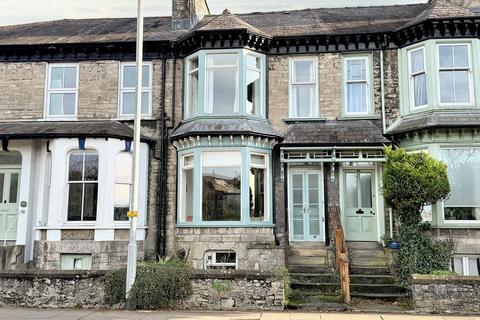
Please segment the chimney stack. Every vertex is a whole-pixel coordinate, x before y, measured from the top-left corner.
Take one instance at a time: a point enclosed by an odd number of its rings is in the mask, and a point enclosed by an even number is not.
[[[188,30],[194,27],[205,15],[209,15],[210,13],[206,0],[172,0],[172,29],[177,30]]]

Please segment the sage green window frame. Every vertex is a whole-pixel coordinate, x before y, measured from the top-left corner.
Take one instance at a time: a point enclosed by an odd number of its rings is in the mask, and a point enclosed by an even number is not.
[[[472,38],[463,38],[461,39],[448,39],[428,40],[400,49],[398,59],[400,98],[400,112],[402,116],[418,114],[430,111],[452,111],[457,112],[460,110],[480,110],[480,40]],[[469,46],[469,56],[472,82],[470,93],[471,103],[440,103],[439,76],[439,55],[438,48],[442,45],[460,45],[465,44]],[[425,61],[425,67],[427,87],[427,105],[421,108],[415,108],[412,99],[413,94],[410,81],[409,66],[409,52],[424,47]]]
[[[273,205],[273,185],[272,154],[270,149],[255,147],[240,147],[236,146],[226,147],[221,148],[217,147],[195,147],[179,152],[177,160],[179,164],[177,172],[179,179],[179,185],[177,195],[177,226],[182,227],[273,227],[273,215],[272,211]],[[239,221],[202,221],[202,154],[206,152],[218,153],[225,152],[238,152],[241,158],[241,209]],[[259,168],[251,160],[251,155],[265,155],[265,160],[266,180],[265,187],[267,201],[266,202],[265,219],[262,221],[255,221],[250,218],[250,197],[249,182],[250,168]],[[187,169],[193,169],[194,180],[193,193],[193,217],[190,221],[186,221],[184,212],[185,204],[183,190],[183,186],[184,182],[183,173]],[[189,165],[184,169],[184,159],[189,156],[193,156],[193,165]]]
[[[349,54],[342,54],[341,59],[342,70],[341,74],[342,82],[342,105],[341,118],[349,118],[360,119],[365,118],[369,119],[373,117],[375,112],[374,88],[373,73],[373,57],[372,53],[353,53]],[[347,62],[350,60],[354,60],[356,59],[365,59],[367,66],[366,65],[367,87],[367,112],[363,113],[351,113],[347,112],[348,103],[347,84]]]
[[[403,145],[407,151],[412,152],[428,151],[431,156],[438,160],[441,160],[441,150],[444,149],[480,148],[480,142],[472,143],[466,142],[450,143],[446,142],[438,143],[429,143],[428,142],[419,144],[415,143],[408,144]],[[438,202],[432,205],[432,218],[431,225],[438,228],[476,228],[480,227],[480,221],[471,220],[445,220],[444,213],[444,202]],[[439,137],[438,139],[443,139],[443,137]]]
[[[217,118],[221,118],[236,117],[240,116],[256,118],[266,118],[266,92],[267,88],[266,81],[266,56],[262,54],[246,49],[239,49],[217,50],[211,50],[201,50],[185,58],[184,63],[184,98],[183,119],[189,119],[198,117]],[[223,54],[236,54],[238,58],[238,74],[237,85],[235,89],[237,93],[237,104],[238,111],[231,114],[217,114],[207,112],[208,94],[207,71],[207,61],[208,55],[220,55]],[[260,106],[258,115],[252,114],[247,111],[247,73],[251,70],[247,66],[247,56],[254,56],[260,60],[260,71],[261,75],[260,80]],[[197,93],[198,97],[196,110],[191,110],[194,112],[187,112],[191,109],[189,96],[191,83],[189,79],[192,72],[198,72],[198,86]],[[191,62],[198,58],[198,68],[191,69]]]

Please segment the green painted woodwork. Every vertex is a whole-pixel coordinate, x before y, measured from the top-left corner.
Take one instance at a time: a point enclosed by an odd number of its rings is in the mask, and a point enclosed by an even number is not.
[[[19,204],[18,205],[20,177],[20,169],[0,169],[0,240],[16,240],[17,230],[17,220]]]
[[[463,38],[461,39],[450,39],[428,40],[416,44],[399,50],[398,63],[399,86],[400,92],[400,111],[402,116],[416,114],[420,114],[427,111],[436,110],[463,110],[480,109],[480,103],[480,40],[472,38]],[[437,46],[441,44],[470,44],[470,57],[473,76],[473,105],[466,104],[462,105],[444,104],[440,104],[439,97],[439,80],[437,68],[438,60],[438,51]],[[414,110],[411,105],[410,90],[410,83],[408,65],[408,52],[422,47],[425,49],[425,64],[427,87],[427,98],[428,106]]]

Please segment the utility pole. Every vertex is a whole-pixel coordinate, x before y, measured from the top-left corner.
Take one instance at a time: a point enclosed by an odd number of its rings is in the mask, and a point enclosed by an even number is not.
[[[126,284],[126,291],[127,305],[129,299],[130,291],[135,281],[137,264],[136,265],[137,252],[136,237],[138,213],[139,192],[140,174],[140,139],[141,117],[142,77],[143,55],[143,0],[138,0],[137,26],[136,47],[136,99],[134,125],[134,161],[132,171],[133,169],[133,197],[128,214],[130,225],[130,232],[128,248]]]

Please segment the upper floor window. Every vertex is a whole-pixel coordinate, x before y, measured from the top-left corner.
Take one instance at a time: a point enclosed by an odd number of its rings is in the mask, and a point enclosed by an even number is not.
[[[356,57],[347,57],[343,59],[344,77],[344,114],[347,116],[366,115],[370,113],[370,65],[368,56],[361,56]]]
[[[439,87],[440,103],[447,104],[470,103],[472,99],[471,96],[472,78],[470,56],[470,46],[467,44],[453,44],[443,45],[438,45],[438,59]]]
[[[265,66],[264,56],[247,50],[237,50],[215,51],[202,51],[192,56],[186,60],[185,117],[199,116],[221,116],[244,115],[264,116],[265,100],[264,70]]]
[[[69,158],[68,175],[68,179],[67,183],[68,187],[68,221],[95,221],[97,214],[98,184],[98,176],[99,168],[98,164],[99,158],[98,153],[94,151],[77,151],[70,154]]]
[[[48,68],[46,102],[46,117],[70,118],[75,117],[77,113],[78,89],[78,80],[79,78],[78,65],[74,64],[50,64]]]
[[[411,104],[413,108],[419,108],[427,106],[427,86],[426,77],[425,54],[423,46],[422,48],[416,49],[409,52],[409,76],[411,96]]]
[[[119,103],[119,116],[129,118],[134,117],[135,113],[136,99],[136,63],[122,63],[121,67]],[[141,110],[142,117],[151,115],[152,85],[152,63],[144,63],[142,70],[142,87]]]
[[[289,118],[318,118],[318,103],[317,60],[316,58],[292,58],[290,62],[290,87]]]

